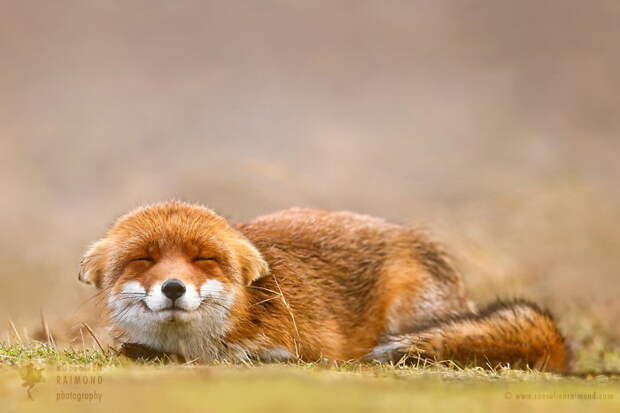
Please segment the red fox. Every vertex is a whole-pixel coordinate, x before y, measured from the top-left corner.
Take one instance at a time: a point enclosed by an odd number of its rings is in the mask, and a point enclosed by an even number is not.
[[[497,302],[478,312],[466,296],[462,279],[440,247],[412,228],[389,223],[382,219],[346,212],[306,209],[285,210],[235,225],[203,206],[174,201],[143,207],[119,218],[102,239],[93,244],[82,259],[79,279],[100,289],[105,299],[106,314],[113,332],[128,354],[174,354],[190,360],[241,362],[250,361],[323,360],[397,361],[409,359],[450,360],[461,365],[528,367],[544,370],[563,371],[569,359],[566,343],[550,314],[526,300]]]

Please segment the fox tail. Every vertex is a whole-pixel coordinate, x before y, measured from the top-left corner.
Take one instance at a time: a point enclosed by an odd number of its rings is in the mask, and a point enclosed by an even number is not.
[[[438,320],[409,333],[388,336],[366,356],[367,360],[399,362],[409,360],[429,359],[439,361],[449,360],[461,366],[477,366],[492,368],[503,365],[508,365],[512,368],[528,368],[562,372],[567,370],[570,358],[568,347],[551,314],[532,303],[524,300],[497,301],[478,312],[471,312]]]

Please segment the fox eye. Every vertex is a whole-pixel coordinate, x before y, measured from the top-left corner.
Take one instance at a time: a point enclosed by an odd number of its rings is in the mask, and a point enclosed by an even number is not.
[[[194,262],[203,261],[217,261],[215,257],[209,257],[199,256],[193,259]]]
[[[141,261],[153,263],[155,261],[152,258],[148,257],[138,257],[131,260],[132,262]]]

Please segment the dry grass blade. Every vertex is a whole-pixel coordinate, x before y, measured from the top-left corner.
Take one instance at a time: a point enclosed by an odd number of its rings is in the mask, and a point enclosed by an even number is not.
[[[51,331],[45,317],[42,309],[40,309],[40,314],[41,324],[44,331],[45,335],[48,345],[52,346],[52,347],[56,348],[54,339],[53,338]]]
[[[8,320],[9,327],[15,338],[20,344],[24,342],[23,341],[22,338],[17,329],[15,325],[12,320]]]
[[[82,346],[82,350],[84,350],[86,349],[84,337],[83,333],[83,329],[81,326],[79,329],[80,335]]]
[[[275,299],[281,298],[280,297],[279,293],[278,295],[259,301],[251,305],[253,306],[251,307],[255,306],[271,301]]]
[[[293,312],[283,293],[279,283],[274,273],[273,275],[274,280],[279,291],[279,296],[281,297],[282,301],[286,308],[291,318],[296,335],[296,337],[294,340],[296,357],[299,358],[300,356],[298,341],[300,337],[299,331],[297,326]]]
[[[102,352],[102,353],[107,354],[105,350],[103,348],[100,341],[99,340],[94,332],[87,323],[82,323],[83,325],[87,330],[99,348]]]

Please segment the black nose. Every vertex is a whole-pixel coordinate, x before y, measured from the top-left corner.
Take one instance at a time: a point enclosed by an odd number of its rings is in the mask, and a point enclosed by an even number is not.
[[[184,284],[180,280],[176,279],[169,279],[163,283],[161,288],[164,295],[173,301],[182,296],[186,291]]]

